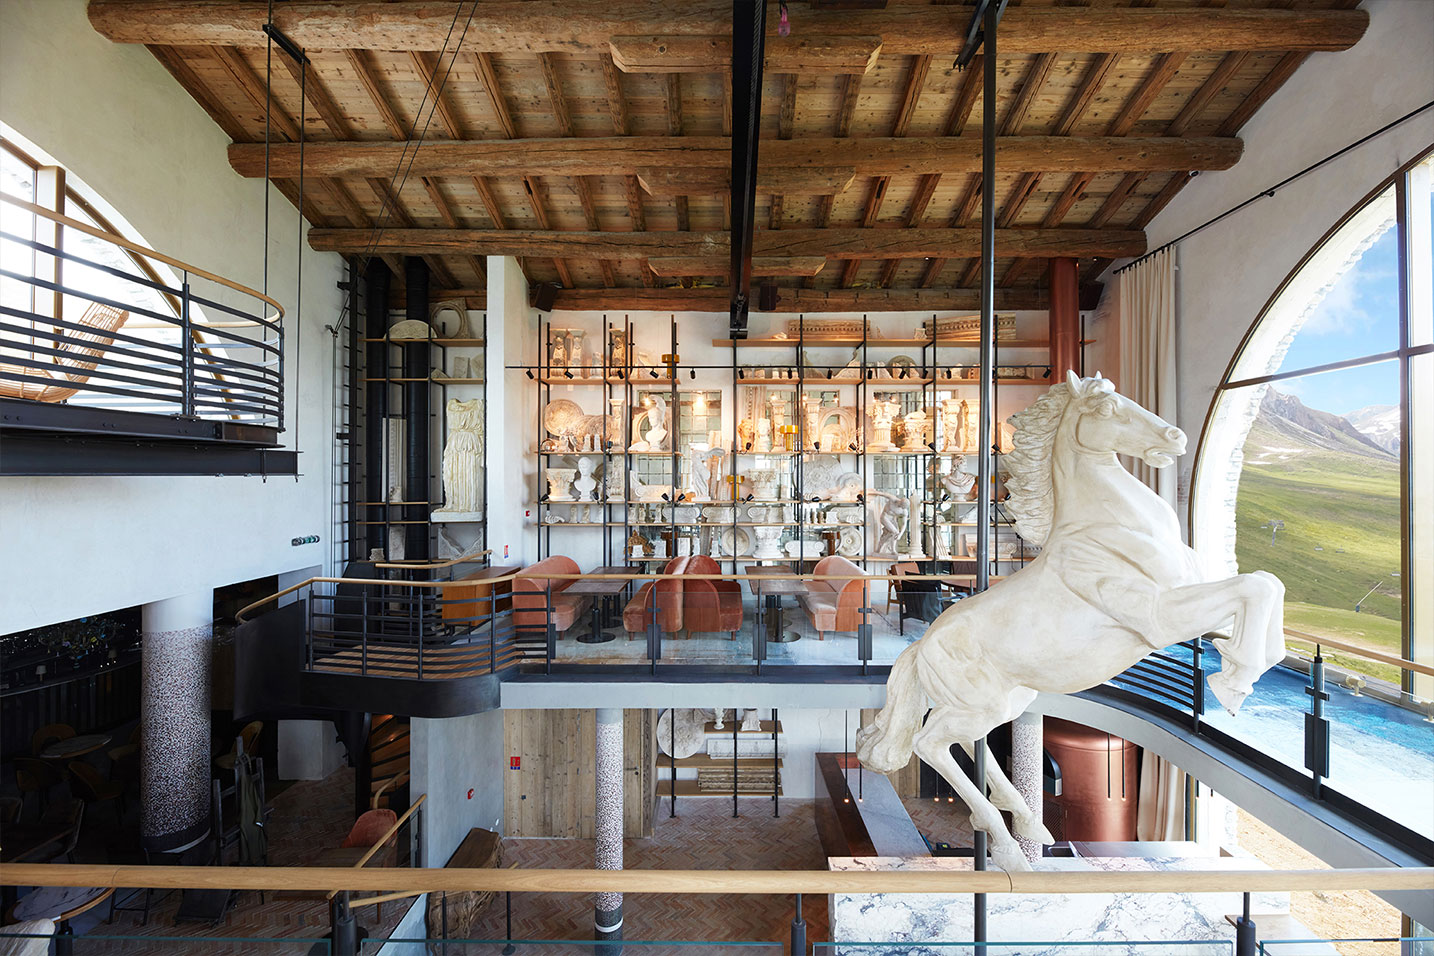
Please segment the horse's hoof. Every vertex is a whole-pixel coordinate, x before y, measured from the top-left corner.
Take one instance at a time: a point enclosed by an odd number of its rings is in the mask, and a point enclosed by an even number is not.
[[[1232,717],[1236,715],[1242,704],[1252,689],[1239,689],[1222,671],[1208,677],[1208,684],[1217,699]]]
[[[1001,870],[1009,872],[1027,872],[1033,869],[1020,849],[1014,845],[1007,847],[996,847],[991,850],[991,860]]]
[[[1043,845],[1050,845],[1056,842],[1054,837],[1038,818],[1031,816],[1027,821],[1017,820],[1014,826],[1017,835],[1023,839]]]

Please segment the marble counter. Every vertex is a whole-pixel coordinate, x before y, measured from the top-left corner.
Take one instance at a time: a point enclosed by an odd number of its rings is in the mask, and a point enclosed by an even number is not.
[[[988,956],[1036,956],[1095,956],[1166,953],[1178,956],[1211,956],[1230,953],[1235,930],[1224,917],[1241,911],[1242,895],[1237,892],[1191,894],[1098,893],[1059,895],[988,894],[988,941],[1014,942],[1050,941],[1050,946],[990,947]],[[950,947],[922,947],[920,943],[970,942],[973,935],[971,894],[841,894],[830,898],[831,940],[908,944],[895,949],[883,947],[881,953],[898,951],[909,956],[955,956]],[[1229,869],[1267,869],[1256,860],[1242,857],[1182,858],[1047,858],[1034,865],[1042,871],[1199,871]],[[841,871],[883,870],[970,871],[974,863],[968,858],[829,858],[829,869]],[[1288,913],[1288,893],[1259,893],[1252,895],[1252,913]],[[876,956],[876,947],[823,948],[821,956]],[[1060,942],[1107,941],[1116,946],[1063,948]],[[1223,941],[1207,946],[1170,945],[1174,941]],[[1152,941],[1152,946],[1118,945],[1138,941]]]

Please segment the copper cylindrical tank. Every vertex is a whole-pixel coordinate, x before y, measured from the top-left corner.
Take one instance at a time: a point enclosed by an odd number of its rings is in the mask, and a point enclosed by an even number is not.
[[[1058,840],[1093,841],[1135,841],[1138,799],[1136,747],[1133,743],[1098,730],[1058,718],[1046,717],[1044,721],[1044,747],[1061,771],[1061,796],[1046,796],[1046,823]]]

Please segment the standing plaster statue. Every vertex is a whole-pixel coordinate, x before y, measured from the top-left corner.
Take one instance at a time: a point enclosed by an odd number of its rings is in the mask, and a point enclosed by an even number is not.
[[[445,499],[445,507],[436,513],[475,513],[481,510],[484,412],[481,398],[464,401],[450,399],[447,404],[447,415],[449,430],[442,457],[442,476]]]
[[[1195,552],[1183,543],[1172,506],[1122,468],[1117,454],[1140,458],[1153,467],[1167,467],[1186,450],[1185,433],[1117,393],[1107,379],[1069,375],[1016,417],[1008,486],[1019,535],[1043,551],[1025,568],[943,612],[920,639],[900,654],[887,682],[887,702],[872,723],[857,734],[858,755],[865,768],[886,773],[905,767],[913,751],[939,772],[972,810],[972,826],[990,835],[992,861],[1005,870],[1031,869],[998,812],[1011,811],[1017,835],[1047,845],[1053,838],[996,764],[988,765],[989,800],[951,756],[952,743],[973,754],[976,740],[1023,713],[1041,692],[1074,693],[1107,681],[1155,651],[1233,622],[1228,638],[1216,640],[1222,669],[1208,679],[1212,692],[1233,715],[1262,674],[1284,658],[1282,583],[1262,570],[1208,582]]]

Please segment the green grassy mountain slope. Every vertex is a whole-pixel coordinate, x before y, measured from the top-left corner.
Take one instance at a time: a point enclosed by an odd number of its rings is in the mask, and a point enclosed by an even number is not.
[[[1287,588],[1287,626],[1399,652],[1401,611],[1399,491],[1397,460],[1376,447],[1353,439],[1337,430],[1313,431],[1290,417],[1276,413],[1266,401],[1248,435],[1237,503],[1237,558],[1240,571],[1267,570],[1278,576]],[[1267,521],[1284,522],[1272,540]],[[1280,410],[1288,409],[1290,396],[1281,396]]]

